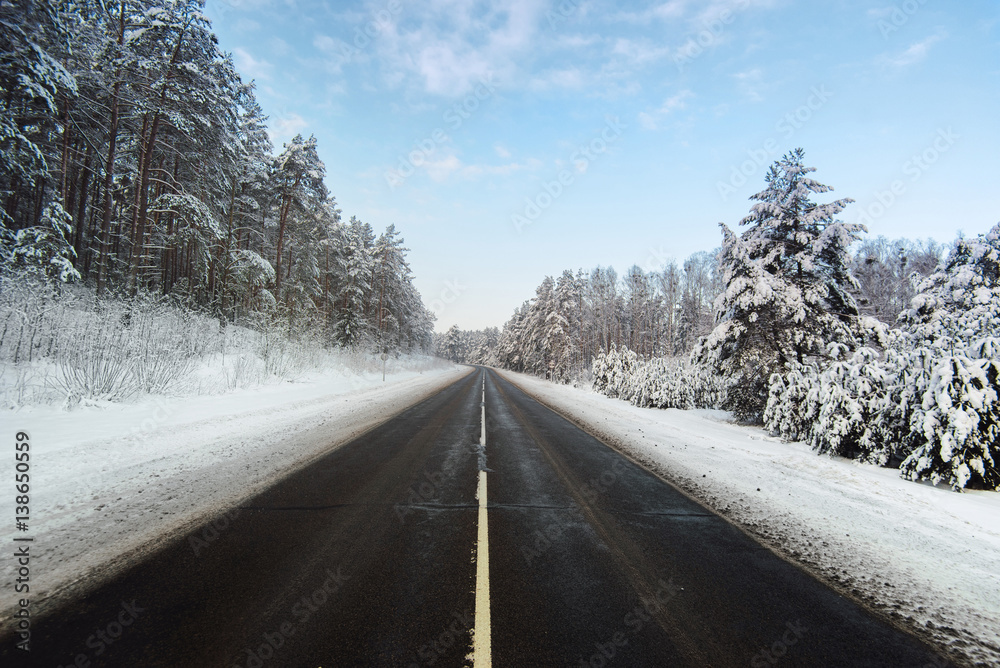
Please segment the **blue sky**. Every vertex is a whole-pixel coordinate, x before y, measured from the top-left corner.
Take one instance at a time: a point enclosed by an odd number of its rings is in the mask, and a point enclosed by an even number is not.
[[[997,0],[876,2],[864,1],[719,0],[618,3],[600,0],[419,0],[323,3],[306,0],[208,0],[207,10],[224,50],[232,53],[242,76],[254,79],[277,148],[297,133],[316,135],[331,191],[347,217],[355,214],[378,230],[395,223],[407,242],[416,285],[439,318],[436,329],[500,326],[548,273],[610,264],[621,272],[634,263],[650,270],[720,244],[719,221],[734,226],[749,211],[748,197],[762,188],[767,164],[800,145],[818,180],[836,189],[829,197],[854,197],[842,219],[867,223],[871,235],[952,240],[958,231],[978,235],[1000,221],[1000,9]]]

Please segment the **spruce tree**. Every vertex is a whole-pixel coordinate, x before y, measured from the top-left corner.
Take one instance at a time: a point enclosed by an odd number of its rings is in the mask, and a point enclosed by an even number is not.
[[[865,227],[833,219],[852,199],[842,199],[826,204],[816,204],[810,197],[833,189],[806,176],[816,169],[803,166],[803,149],[796,149],[774,163],[766,176],[767,188],[751,197],[756,203],[740,224],[748,227],[739,237],[722,223],[724,238],[720,259],[724,274],[725,290],[716,301],[717,327],[698,344],[693,354],[695,361],[710,363],[732,380],[735,389],[730,394],[731,409],[741,418],[760,421],[767,399],[770,375],[827,354],[827,345],[836,341],[850,349],[856,348],[859,329],[858,309],[850,290],[856,286],[849,270],[848,248]]]

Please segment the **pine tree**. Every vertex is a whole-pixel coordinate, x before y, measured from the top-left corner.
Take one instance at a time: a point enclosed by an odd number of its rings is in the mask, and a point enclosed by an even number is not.
[[[1000,488],[1000,228],[999,224],[986,234],[970,239],[960,239],[938,271],[921,283],[920,291],[902,317],[919,351],[924,350],[933,368],[932,377],[910,418],[911,432],[919,444],[900,466],[906,477],[947,483],[958,489],[971,485],[991,489]]]
[[[275,160],[272,173],[272,186],[279,207],[277,217],[277,237],[275,251],[276,291],[278,298],[282,298],[282,283],[288,270],[285,256],[287,239],[297,233],[297,222],[306,218],[310,211],[316,210],[326,201],[328,194],[324,183],[325,167],[317,152],[317,142],[315,136],[305,139],[300,135],[296,135]]]
[[[466,355],[466,348],[463,339],[463,334],[457,325],[452,325],[442,339],[440,350],[443,355],[448,359],[457,363],[464,363]]]
[[[371,292],[370,278],[372,273],[371,240],[371,228],[353,215],[345,231],[343,243],[338,259],[339,265],[339,287],[335,312],[333,339],[343,347],[355,347],[371,340],[372,332],[365,317],[365,312]]]
[[[53,202],[48,205],[43,213],[40,225],[22,229],[11,235],[9,252],[5,252],[5,262],[15,267],[22,264],[33,267],[49,278],[56,279],[62,282],[78,280],[80,275],[73,265],[73,260],[76,256],[75,251],[67,238],[72,230],[70,215],[65,212],[60,204]]]
[[[731,395],[732,409],[742,418],[760,421],[767,399],[770,374],[788,371],[793,364],[802,364],[809,358],[826,357],[828,343],[838,342],[852,349],[858,344],[858,310],[850,291],[856,286],[849,272],[848,247],[865,228],[833,220],[852,199],[841,199],[825,205],[811,202],[811,195],[832,190],[805,175],[816,170],[803,166],[803,150],[797,149],[774,163],[765,178],[768,187],[750,198],[757,202],[740,224],[750,226],[739,238],[725,226],[721,262],[724,272],[725,291],[716,301],[717,328],[695,348],[694,359],[716,367],[736,384],[739,390]]]
[[[51,0],[10,0],[0,4],[0,96],[3,100],[0,110],[0,186],[5,197],[0,213],[0,229],[14,225],[18,190],[23,186],[33,186],[50,175],[42,144],[56,125],[55,119],[59,114],[59,97],[74,97],[77,93],[76,78],[52,56],[48,47],[66,42],[66,32],[56,4]],[[37,215],[23,222],[28,226],[38,224]]]

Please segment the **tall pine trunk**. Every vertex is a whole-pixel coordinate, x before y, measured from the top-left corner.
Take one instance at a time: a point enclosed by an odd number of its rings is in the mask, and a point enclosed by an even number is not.
[[[114,170],[119,119],[119,99],[122,73],[119,67],[116,71],[111,104],[111,118],[109,128],[108,152],[105,168],[104,191],[104,208],[101,228],[100,249],[96,290],[98,297],[102,297],[106,287],[110,241],[110,228],[113,202]],[[120,49],[124,44],[125,18],[126,2],[122,0],[120,8],[118,43]]]

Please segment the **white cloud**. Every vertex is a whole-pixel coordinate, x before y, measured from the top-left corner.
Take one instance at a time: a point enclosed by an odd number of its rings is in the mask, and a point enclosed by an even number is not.
[[[642,24],[646,24],[653,20],[666,20],[679,19],[683,17],[689,4],[691,4],[691,0],[669,0],[662,3],[638,12],[621,12],[612,17],[616,20],[631,23]]]
[[[269,49],[275,54],[281,56],[288,55],[291,51],[289,44],[279,37],[271,37],[268,41]]]
[[[455,154],[448,154],[437,160],[428,160],[421,165],[427,172],[430,178],[437,183],[444,183],[454,173],[464,168],[461,161]]]
[[[506,176],[520,171],[538,169],[542,163],[536,159],[530,159],[523,163],[513,162],[497,165],[467,165],[462,168],[462,175],[467,178],[472,178],[482,175],[493,175]]]
[[[874,19],[880,19],[888,17],[892,13],[895,8],[892,6],[885,6],[887,7],[873,8],[868,10],[867,13],[868,17]]]
[[[643,128],[649,130],[655,130],[659,128],[659,122],[674,111],[686,108],[688,99],[694,97],[694,93],[690,89],[685,89],[666,99],[660,107],[651,112],[639,112],[638,119]]]
[[[575,89],[581,88],[585,83],[586,78],[583,72],[577,68],[573,67],[572,68],[562,69],[545,72],[533,78],[530,83],[530,87],[534,90],[546,90],[554,88]]]
[[[553,43],[554,47],[561,49],[578,49],[590,47],[601,42],[602,38],[598,35],[568,35],[560,34]]]
[[[613,16],[613,20],[644,25],[656,20],[663,21],[687,21],[694,29],[700,29],[710,22],[714,22],[726,15],[758,7],[763,8],[771,7],[775,4],[775,0],[669,0],[638,12],[620,12]]]
[[[657,121],[653,114],[645,112],[639,112],[638,117],[641,127],[647,130],[654,130],[658,129]]]
[[[235,31],[240,33],[257,31],[260,27],[260,24],[256,21],[241,16],[237,21],[235,25]]]
[[[382,28],[376,46],[383,65],[385,81],[391,85],[411,81],[428,93],[453,97],[467,94],[486,76],[493,74],[504,80],[518,69],[518,60],[535,46],[535,36],[548,3],[543,0],[517,0],[498,6],[479,0],[437,0],[407,6],[407,23],[390,22]]]
[[[673,50],[668,46],[661,46],[647,42],[641,42],[624,38],[620,38],[615,41],[612,53],[624,56],[634,65],[642,65],[650,62],[654,62],[671,56]]]
[[[941,33],[937,33],[919,42],[913,44],[900,54],[889,58],[889,63],[896,67],[904,67],[915,64],[925,59],[931,47],[936,43],[944,39],[945,35]]]
[[[523,171],[536,170],[542,167],[543,163],[538,159],[530,158],[522,162],[512,161],[500,164],[465,164],[450,147],[442,147],[440,153],[435,152],[434,157],[428,157],[417,167],[425,171],[430,179],[437,183],[444,183],[454,178],[473,180],[483,176],[505,176]],[[494,147],[500,158],[509,158],[511,153],[498,144]]]
[[[313,46],[322,53],[322,66],[329,73],[336,74],[340,74],[345,63],[348,59],[349,55],[355,53],[354,49],[340,39],[334,38],[324,34],[317,34],[313,40]]]
[[[427,45],[416,56],[416,69],[423,79],[428,92],[445,95],[465,93],[473,87],[478,80],[486,77],[490,71],[489,62],[479,52],[456,49],[455,45],[440,43]]]
[[[271,79],[271,73],[273,69],[273,65],[267,61],[262,59],[258,60],[251,54],[242,47],[236,47],[233,53],[237,69],[245,78],[265,80],[266,81]]]
[[[754,102],[759,102],[763,100],[762,90],[766,87],[763,81],[763,71],[759,68],[754,68],[733,74],[733,76],[737,81],[741,90],[748,99]]]
[[[338,39],[331,38],[330,36],[323,34],[317,34],[313,41],[313,45],[318,49],[326,53],[332,53],[338,50],[343,41]]]
[[[308,122],[296,113],[293,112],[272,118],[268,130],[268,134],[275,147],[279,147],[291,140],[296,134],[301,134],[304,129],[308,127]]]

